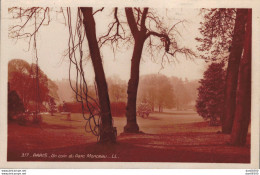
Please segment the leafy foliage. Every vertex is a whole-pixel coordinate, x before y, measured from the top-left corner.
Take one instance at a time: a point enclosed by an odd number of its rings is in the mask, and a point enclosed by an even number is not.
[[[195,39],[201,44],[196,48],[201,52],[202,52],[201,57],[207,61],[211,61],[209,60],[215,61],[218,59],[227,59],[228,57],[228,53],[231,46],[233,32],[234,32],[235,19],[236,13],[235,9],[223,9],[220,8],[216,9],[202,9],[201,12],[204,18],[204,21],[200,23],[202,25],[199,29],[202,36],[201,38],[199,37]]]
[[[43,102],[48,102],[50,97],[57,98],[57,87],[54,82],[48,79],[47,75],[45,75],[43,71],[38,67],[38,72],[39,90],[39,94],[36,93],[36,68],[37,70],[36,64],[31,64],[31,65],[25,61],[20,59],[12,59],[8,64],[8,81],[10,85],[11,90],[15,90],[21,99],[24,106],[26,110],[35,110],[34,108],[36,100],[37,99],[40,104],[43,104]],[[36,98],[37,95],[40,98]]]
[[[21,99],[17,93],[17,92],[13,90],[14,91],[10,91],[9,82],[8,85],[8,119],[11,120],[12,120],[12,117],[18,114],[20,114],[24,112],[25,111],[23,103]]]
[[[222,117],[224,99],[225,77],[225,72],[223,69],[224,65],[224,61],[220,63],[212,63],[204,73],[203,79],[199,80],[200,86],[198,89],[198,97],[196,103],[196,107],[198,114],[204,118],[206,120],[210,119],[210,121],[216,121],[216,119]]]

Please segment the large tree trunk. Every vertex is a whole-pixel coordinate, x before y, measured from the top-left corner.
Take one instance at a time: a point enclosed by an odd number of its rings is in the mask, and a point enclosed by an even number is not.
[[[128,83],[128,87],[127,92],[128,96],[127,103],[126,111],[127,123],[125,127],[124,128],[124,132],[127,133],[138,133],[139,131],[139,129],[136,118],[136,104],[138,87],[139,79],[139,69],[142,52],[143,47],[145,39],[145,35],[140,35],[135,41],[134,49],[132,58],[131,63],[131,72],[130,79]]]
[[[224,111],[223,118],[224,122],[222,124],[222,132],[228,134],[230,134],[232,130],[233,122],[235,113],[236,103],[236,95],[237,85],[239,66],[243,48],[245,31],[246,18],[247,14],[247,10],[245,9],[238,9],[237,11],[235,24],[233,37],[232,42],[229,59],[227,71],[226,84],[225,94]]]
[[[144,43],[146,38],[146,34],[145,21],[148,10],[148,8],[145,8],[141,19],[141,29],[139,30],[137,26],[132,8],[125,8],[125,11],[127,19],[128,24],[135,41],[133,53],[131,63],[131,70],[130,79],[128,83],[128,87],[127,92],[128,96],[127,103],[126,111],[127,123],[125,127],[124,128],[124,132],[127,133],[138,133],[139,129],[136,118],[136,106],[137,94],[139,79],[139,70],[141,57]]]
[[[80,8],[82,12],[84,19],[83,21],[85,29],[89,47],[89,49],[94,70],[95,74],[95,79],[97,86],[98,96],[100,105],[101,117],[101,121],[102,123],[100,127],[100,142],[115,142],[116,140],[116,136],[114,133],[114,128],[113,128],[111,112],[110,107],[110,102],[109,98],[107,85],[104,71],[101,58],[100,52],[97,41],[96,36],[95,21],[93,15],[93,9],[91,8],[87,8],[83,7],[85,8]]]
[[[251,50],[252,22],[252,10],[248,10],[248,14],[246,28],[245,40],[244,45],[243,56],[241,60],[239,74],[239,76],[237,94],[237,99],[235,117],[231,135],[231,144],[236,145],[244,145],[246,142],[246,138],[247,136],[251,113]]]

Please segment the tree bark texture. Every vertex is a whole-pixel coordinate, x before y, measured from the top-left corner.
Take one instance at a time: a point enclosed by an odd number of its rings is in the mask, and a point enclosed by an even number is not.
[[[114,130],[112,121],[112,117],[110,107],[110,102],[109,98],[107,85],[101,57],[96,37],[96,33],[95,22],[93,15],[93,9],[88,7],[87,8],[83,7],[85,8],[80,8],[83,15],[84,19],[83,21],[87,38],[92,62],[95,74],[95,79],[97,86],[98,95],[100,107],[101,114],[101,123],[102,121],[100,128],[100,143],[105,142],[103,143],[110,142],[115,142],[116,140],[116,135],[114,134]]]
[[[245,144],[250,120],[251,112],[251,61],[252,31],[252,9],[248,10],[248,14],[246,27],[246,31],[244,45],[243,56],[241,60],[240,67],[238,83],[237,95],[236,108],[235,117],[231,135],[231,144],[234,145],[239,145],[241,146]]]
[[[236,19],[235,24],[233,37],[232,42],[229,59],[228,64],[226,82],[225,96],[224,109],[222,128],[222,132],[227,134],[231,134],[234,119],[236,104],[236,95],[238,76],[240,60],[242,55],[242,52],[244,44],[245,28],[247,12],[247,9],[237,9]]]
[[[131,63],[131,70],[130,79],[128,83],[128,87],[127,92],[128,95],[127,104],[126,110],[127,124],[124,128],[124,132],[129,133],[135,133],[139,132],[139,129],[136,118],[136,107],[137,95],[139,79],[139,71],[140,63],[142,52],[143,47],[145,39],[144,40],[145,34],[144,36],[140,36],[140,38],[135,41],[135,44],[132,58]]]
[[[130,79],[128,83],[128,87],[127,92],[128,96],[127,103],[126,111],[127,123],[125,127],[124,128],[124,132],[127,133],[138,133],[139,129],[136,118],[136,107],[137,95],[139,79],[139,70],[141,57],[144,44],[146,37],[146,33],[145,22],[146,16],[148,9],[146,8],[142,16],[141,23],[141,27],[140,32],[138,29],[133,12],[132,8],[126,8],[125,11],[129,27],[133,36],[135,41],[134,48],[132,56],[131,64],[131,68]]]

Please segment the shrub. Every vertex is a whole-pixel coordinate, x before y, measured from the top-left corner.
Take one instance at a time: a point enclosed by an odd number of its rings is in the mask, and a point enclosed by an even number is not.
[[[9,91],[8,94],[8,118],[9,120],[13,120],[13,117],[19,114],[21,114],[25,111],[23,103],[20,97],[19,96],[16,91]]]
[[[113,102],[110,104],[112,116],[124,116],[126,111],[126,103],[124,102]]]
[[[57,108],[59,108],[59,111],[67,112],[76,113],[82,113],[82,107],[81,103],[77,102],[72,102],[68,103],[63,103],[65,104],[65,108],[64,109],[64,105],[61,105]],[[111,102],[110,105],[112,116],[123,116],[125,114],[126,110],[126,103],[124,102]],[[89,113],[89,109],[88,109],[86,104],[84,104],[84,111],[85,113]],[[98,109],[98,108],[95,104],[95,108]],[[63,110],[65,109],[65,111]]]
[[[217,119],[221,118],[222,116],[223,107],[224,99],[225,77],[225,71],[223,70],[224,64],[223,62],[219,63],[212,63],[204,73],[203,79],[199,80],[200,86],[198,89],[198,97],[196,103],[196,109],[199,115],[203,117],[206,120],[210,120],[210,125],[216,125],[217,123]]]
[[[79,102],[66,102],[68,103],[64,103],[64,104],[59,106],[58,109],[59,107],[59,111],[67,112],[76,113],[82,113],[82,104]],[[84,111],[85,113],[89,113],[89,109],[87,107],[86,103],[84,103]],[[91,104],[94,105],[95,108],[98,108],[97,105]]]

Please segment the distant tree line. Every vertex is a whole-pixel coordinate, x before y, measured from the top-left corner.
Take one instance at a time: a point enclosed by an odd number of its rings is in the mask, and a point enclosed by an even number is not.
[[[149,104],[153,111],[163,112],[163,109],[171,109],[173,108],[177,110],[195,109],[195,100],[196,102],[198,92],[197,91],[199,84],[198,80],[193,80],[189,81],[186,79],[183,80],[180,78],[172,76],[173,77],[168,77],[164,75],[152,74],[140,76],[140,79],[137,97],[137,105],[141,103],[145,103]],[[107,78],[108,90],[109,95],[111,103],[111,109],[113,116],[123,116],[126,109],[127,95],[127,82],[121,79],[117,76],[112,76]],[[70,106],[71,111],[77,112],[81,112],[80,104],[76,105],[76,99],[74,104],[70,103],[66,103]],[[89,94],[96,99],[95,89],[94,85],[88,87]]]
[[[150,74],[146,75],[140,76],[138,91],[137,96],[137,104],[143,103],[147,103],[151,106],[153,111],[163,112],[163,109],[167,108],[170,109],[175,108],[176,110],[195,109],[195,102],[197,98],[197,93],[198,95],[197,89],[199,86],[198,80],[194,80],[188,81],[188,79],[182,79],[177,77],[171,76],[173,77],[168,77],[164,75],[156,74]],[[127,99],[127,83],[123,80],[117,76],[107,77],[107,79],[109,96],[111,100],[111,106],[113,106],[117,103],[126,103]]]
[[[195,102],[197,95],[198,81],[194,80],[189,82],[187,79],[183,80],[174,76],[170,77],[163,75],[153,74],[141,76],[140,81],[138,92],[138,103],[148,103],[152,106],[152,110],[158,109],[158,112],[163,112],[164,107],[169,109],[174,108],[178,110],[190,109],[194,109]]]

